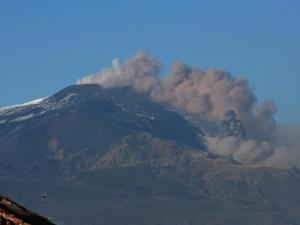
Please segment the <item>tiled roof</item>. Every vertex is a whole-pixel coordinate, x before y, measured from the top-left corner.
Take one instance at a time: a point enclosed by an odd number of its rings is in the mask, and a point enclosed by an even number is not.
[[[6,197],[0,195],[0,225],[54,225],[50,221],[34,212],[30,211],[14,202]]]

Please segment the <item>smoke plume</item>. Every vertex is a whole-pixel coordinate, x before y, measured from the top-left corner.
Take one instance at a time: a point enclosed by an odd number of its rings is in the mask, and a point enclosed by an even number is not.
[[[210,137],[206,137],[208,150],[217,154],[232,157],[238,161],[255,162],[266,162],[275,163],[290,152],[297,152],[297,147],[285,145],[283,148],[279,143],[273,144],[274,138],[278,138],[280,134],[276,132],[277,128],[274,116],[277,110],[275,103],[271,100],[267,100],[262,104],[257,104],[257,99],[247,80],[241,77],[234,77],[227,71],[223,69],[209,69],[204,71],[196,67],[192,67],[188,66],[182,62],[175,62],[167,78],[163,79],[159,77],[162,66],[156,58],[141,50],[136,53],[133,57],[127,59],[123,64],[117,59],[113,60],[112,68],[105,68],[95,75],[85,77],[77,81],[77,85],[84,84],[101,84],[104,88],[123,87],[130,86],[135,92],[139,93],[148,94],[150,99],[155,102],[165,103],[181,112],[198,119],[198,120],[220,125],[226,128],[232,135],[228,137],[220,136]],[[227,113],[228,118],[224,120],[224,113]]]
[[[224,119],[220,122],[220,126],[223,130],[225,132],[225,136],[232,136],[240,138],[244,138],[246,135],[246,131],[245,129],[239,120],[236,119],[236,115],[234,111],[233,110],[229,110],[224,112]]]
[[[97,74],[90,76],[85,77],[77,81],[77,84],[99,84],[106,88],[131,86],[136,92],[141,93],[149,93],[155,90],[155,88],[159,86],[159,80],[158,75],[161,69],[161,66],[157,59],[151,56],[144,51],[139,51],[132,57],[126,60],[124,64],[120,63],[119,59],[114,59],[112,63],[112,68],[105,68]]]

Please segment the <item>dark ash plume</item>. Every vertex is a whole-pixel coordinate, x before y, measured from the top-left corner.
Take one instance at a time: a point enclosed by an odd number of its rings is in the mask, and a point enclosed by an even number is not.
[[[246,131],[245,129],[239,120],[236,119],[236,115],[234,111],[233,110],[229,110],[224,112],[224,119],[220,121],[220,126],[225,132],[226,137],[231,136],[240,138],[244,138],[246,135]]]

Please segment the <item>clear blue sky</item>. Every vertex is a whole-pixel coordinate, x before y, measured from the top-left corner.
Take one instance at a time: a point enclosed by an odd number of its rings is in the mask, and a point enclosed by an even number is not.
[[[300,52],[300,0],[254,0],[250,1],[236,0],[165,0],[142,1],[138,0],[96,0],[22,1],[0,1],[0,107],[21,103],[50,95],[69,85],[75,84],[78,78],[98,72],[104,67],[110,66],[113,59],[117,57],[122,61],[131,56],[139,49],[143,49],[158,58],[165,68],[163,75],[167,74],[173,62],[180,60],[191,66],[195,65],[204,69],[213,67],[227,69],[234,76],[242,76],[248,80],[260,102],[268,98],[275,100],[279,109],[276,117],[280,123],[290,122],[300,118]]]

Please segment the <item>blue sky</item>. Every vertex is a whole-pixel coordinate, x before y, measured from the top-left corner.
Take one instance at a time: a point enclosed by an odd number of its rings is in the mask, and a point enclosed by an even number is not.
[[[244,76],[254,89],[259,102],[269,98],[275,101],[279,109],[276,117],[281,124],[300,119],[300,86],[300,0],[255,0],[251,1],[225,0],[181,0],[163,1],[159,0],[145,1],[132,0],[66,1],[12,1],[0,1],[0,32],[0,107],[22,103],[50,95],[69,85],[75,84],[76,80],[84,76],[93,74],[110,65],[112,60],[117,57],[122,61],[131,56],[139,49],[143,49],[156,57],[165,66],[161,76],[166,76],[174,61],[182,61],[189,65],[205,69],[213,67],[226,69],[234,76]]]

